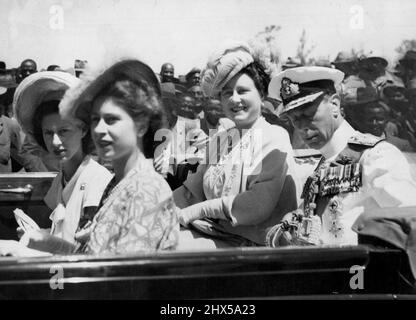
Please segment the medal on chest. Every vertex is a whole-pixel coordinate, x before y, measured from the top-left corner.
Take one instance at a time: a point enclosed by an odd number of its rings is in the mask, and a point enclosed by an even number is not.
[[[336,238],[340,238],[344,234],[344,229],[341,221],[341,217],[343,213],[342,194],[358,191],[362,184],[362,173],[361,166],[358,162],[354,162],[350,159],[343,159],[342,163],[336,162],[326,162],[322,160],[312,175],[308,179],[305,185],[302,196],[304,200],[304,210],[305,216],[310,217],[314,215],[317,208],[316,201],[321,198],[320,203],[327,214],[329,220],[325,223],[324,228]]]
[[[341,199],[339,196],[334,196],[329,200],[328,207],[328,214],[329,222],[328,231],[336,238],[338,238],[342,236],[344,232],[344,227],[341,221],[341,218],[343,214],[343,207]]]

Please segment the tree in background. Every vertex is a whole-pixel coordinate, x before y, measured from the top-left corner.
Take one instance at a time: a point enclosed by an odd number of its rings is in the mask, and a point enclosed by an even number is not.
[[[265,29],[257,33],[253,38],[248,41],[253,50],[253,55],[257,56],[271,76],[275,74],[280,70],[281,58],[280,50],[277,39],[279,31],[281,30],[281,27],[276,25],[265,26]]]
[[[296,56],[295,57],[299,59],[302,65],[312,65],[316,59],[310,58],[310,55],[315,48],[316,47],[314,44],[310,46],[307,43],[306,31],[307,30],[303,29],[299,42],[300,42],[297,48]]]

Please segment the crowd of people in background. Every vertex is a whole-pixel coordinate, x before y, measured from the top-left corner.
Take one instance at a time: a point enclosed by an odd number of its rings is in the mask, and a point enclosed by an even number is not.
[[[408,51],[399,61],[392,72],[386,59],[377,56],[357,57],[348,52],[340,52],[332,63],[326,61],[325,65],[343,71],[345,76],[340,89],[342,97],[342,106],[346,119],[358,130],[365,133],[370,133],[383,138],[405,152],[416,152],[416,51]],[[170,110],[169,119],[172,128],[178,120],[186,122],[186,134],[191,129],[199,128],[208,135],[210,129],[216,129],[221,126],[227,128],[228,124],[218,100],[205,97],[200,85],[201,68],[194,67],[185,75],[176,76],[174,64],[167,62],[162,65],[158,75],[161,87],[163,100]],[[34,59],[25,59],[17,69],[7,69],[4,62],[0,61],[0,105],[2,126],[7,127],[2,136],[7,132],[10,151],[1,151],[11,155],[11,159],[6,159],[1,163],[9,163],[4,171],[17,171],[23,166],[28,171],[44,171],[58,168],[37,151],[28,148],[30,153],[44,158],[44,165],[32,165],[32,162],[23,160],[16,155],[22,147],[24,140],[19,133],[18,126],[13,119],[12,105],[15,88],[24,78],[33,73],[45,71],[63,71],[59,65],[50,65],[40,71]],[[290,122],[281,115],[282,102],[266,96],[262,114],[268,122],[284,126],[289,132],[294,149],[303,149],[305,145]],[[281,70],[302,66],[299,60],[290,57],[281,64]],[[79,77],[85,64],[80,67],[77,59],[79,68],[69,71]],[[323,65],[319,60],[316,65]]]
[[[174,64],[168,62],[163,64],[158,74],[138,60],[123,60],[90,79],[85,61],[77,60],[75,70],[65,70],[56,64],[39,71],[35,60],[25,59],[17,69],[7,69],[3,61],[0,65],[0,131],[0,172],[34,172],[57,171],[58,175],[48,195],[53,223],[51,234],[27,236],[27,245],[54,253],[90,252],[125,252],[149,248],[187,248],[197,244],[204,247],[264,245],[285,214],[297,209],[301,198],[300,191],[314,193],[294,160],[297,150],[308,149],[313,156],[314,140],[325,161],[330,157],[322,150],[325,143],[339,149],[334,142],[345,130],[342,145],[357,132],[373,135],[369,142],[360,136],[357,143],[365,146],[356,159],[358,163],[367,148],[373,149],[381,140],[397,147],[398,159],[406,163],[400,152],[416,152],[416,51],[407,51],[392,72],[384,58],[374,56],[356,57],[341,51],[332,63],[326,63],[323,69],[303,68],[300,62],[290,58],[280,65],[281,77],[267,73],[267,69],[247,45],[236,45],[218,53],[203,70],[193,66],[186,75],[176,76]],[[87,188],[89,181],[81,182],[89,167],[101,172],[102,183],[99,195]],[[342,164],[351,174],[348,192],[357,191],[352,164]],[[91,195],[88,207],[79,203],[78,184],[83,194],[90,190]],[[224,134],[236,141],[239,146],[212,142]],[[324,139],[304,133],[312,127],[321,132]],[[94,216],[94,230],[82,223],[89,215]],[[210,148],[218,148],[219,161],[211,158]],[[96,148],[88,148],[83,141],[91,141],[91,134]],[[326,109],[325,120],[319,119],[319,109]],[[305,211],[311,210],[320,204],[311,201]],[[178,239],[178,224],[176,211],[183,228]],[[262,139],[255,138],[256,129],[262,132]],[[148,214],[148,225],[143,225],[142,217]],[[364,182],[369,191],[373,179]],[[370,171],[361,163],[366,178]],[[88,229],[88,239],[83,239],[84,229]],[[330,179],[335,180],[336,172],[332,169]],[[65,113],[71,113],[70,119],[62,118]],[[339,166],[334,162],[327,162],[328,166]],[[368,168],[377,166],[370,160]],[[169,134],[162,135],[163,129],[169,130]],[[241,156],[242,149],[249,155]]]

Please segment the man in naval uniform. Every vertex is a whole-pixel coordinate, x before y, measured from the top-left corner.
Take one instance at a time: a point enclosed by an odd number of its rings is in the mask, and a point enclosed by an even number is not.
[[[321,152],[322,158],[314,172],[306,181],[302,196],[304,205],[296,211],[288,213],[283,222],[270,230],[268,239],[271,246],[300,243],[349,245],[358,244],[357,234],[351,229],[355,221],[362,213],[379,208],[391,208],[416,206],[416,183],[412,181],[409,165],[400,151],[394,146],[373,135],[358,132],[343,118],[340,108],[340,99],[337,89],[345,76],[340,70],[323,67],[299,67],[283,71],[271,80],[269,87],[269,96],[282,100],[284,107],[283,111],[291,120],[308,146]]]

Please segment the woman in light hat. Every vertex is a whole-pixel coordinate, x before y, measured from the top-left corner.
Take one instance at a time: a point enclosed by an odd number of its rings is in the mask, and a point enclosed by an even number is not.
[[[71,243],[75,242],[75,233],[80,223],[95,213],[105,189],[113,176],[110,172],[91,158],[92,145],[89,141],[89,129],[85,123],[77,119],[63,119],[59,112],[59,104],[67,89],[74,87],[79,83],[79,79],[66,72],[56,71],[52,72],[40,72],[29,76],[23,80],[16,90],[13,107],[16,117],[23,130],[60,165],[59,173],[53,181],[50,189],[45,197],[44,201],[53,211],[50,217],[52,221],[51,234]],[[23,238],[28,241],[28,234]]]
[[[228,45],[212,56],[201,76],[201,84],[206,96],[220,100],[226,116],[235,123],[234,127],[219,133],[212,138],[207,148],[206,162],[199,165],[197,172],[189,176],[182,187],[174,191],[175,202],[181,208],[180,217],[181,224],[189,229],[182,230],[180,238],[179,248],[209,248],[235,246],[265,246],[267,230],[286,213],[297,206],[297,181],[294,170],[294,162],[288,133],[281,127],[269,124],[261,115],[261,108],[266,95],[269,78],[265,68],[257,58],[253,56],[251,48],[242,42]]]
[[[90,224],[81,226],[76,235],[78,241],[75,245],[55,239],[53,248],[49,247],[47,251],[58,254],[82,252],[93,254],[113,253],[117,254],[168,249],[174,248],[177,240],[178,223],[171,191],[166,181],[154,170],[151,158],[155,149],[154,136],[157,130],[165,126],[165,115],[160,100],[160,88],[156,76],[148,66],[137,60],[123,60],[115,64],[97,76],[85,76],[78,87],[68,91],[60,106],[61,114],[66,118],[75,118],[90,125],[92,139],[102,159],[111,160],[115,175],[106,188],[98,211]]]

